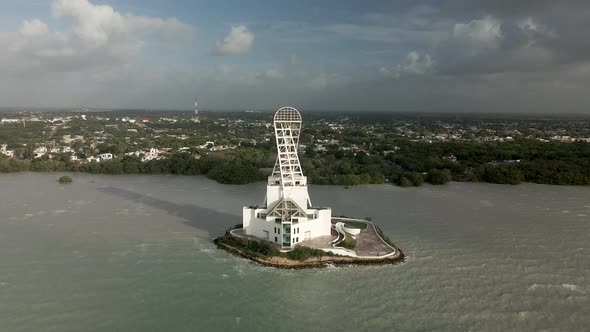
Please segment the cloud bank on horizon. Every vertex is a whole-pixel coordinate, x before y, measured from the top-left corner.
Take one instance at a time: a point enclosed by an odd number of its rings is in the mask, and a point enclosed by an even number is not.
[[[267,1],[252,3],[225,0],[205,2],[152,0],[55,0],[42,3],[7,0],[0,25],[0,106],[33,107],[69,107],[189,109],[196,94],[205,109],[273,109],[289,103],[303,109],[344,110],[499,112],[590,113],[590,95],[586,88],[590,83],[590,40],[585,33],[590,27],[590,3],[584,0],[510,0],[382,1],[362,2],[326,0],[321,2],[306,0],[294,3]]]

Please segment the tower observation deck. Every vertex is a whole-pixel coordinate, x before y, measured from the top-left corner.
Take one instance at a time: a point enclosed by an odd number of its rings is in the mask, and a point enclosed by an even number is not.
[[[264,206],[244,207],[243,218],[244,233],[250,235],[274,242],[286,249],[292,248],[297,243],[320,236],[330,235],[331,221],[331,209],[312,207],[307,188],[307,179],[304,175],[298,157],[298,149],[302,120],[300,113],[294,107],[282,107],[274,114],[273,123],[275,132],[277,151],[277,157],[272,174],[268,177],[267,190]]]

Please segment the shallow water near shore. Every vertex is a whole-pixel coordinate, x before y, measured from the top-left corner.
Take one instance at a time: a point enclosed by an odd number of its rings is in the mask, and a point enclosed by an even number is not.
[[[350,187],[310,186],[310,196],[315,206],[331,206],[335,215],[372,218],[406,254],[407,262],[402,265],[290,271],[263,267],[217,249],[211,240],[228,227],[241,222],[242,206],[264,201],[264,183],[237,186],[220,184],[202,177],[160,176],[116,176],[73,174],[73,184],[57,184],[58,174],[28,174],[0,174],[0,331],[269,331],[335,331],[430,331],[584,331],[590,326],[590,188],[526,184],[517,186],[465,183],[405,189],[389,185]]]

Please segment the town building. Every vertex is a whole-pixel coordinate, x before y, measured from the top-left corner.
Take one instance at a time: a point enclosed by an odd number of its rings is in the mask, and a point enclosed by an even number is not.
[[[37,147],[33,152],[34,154],[34,158],[39,158],[45,155],[48,151],[48,149],[44,146],[39,146],[41,147]]]
[[[152,160],[159,159],[160,150],[154,148],[150,148],[150,149],[144,152],[143,151],[143,156],[142,161],[148,161]]]
[[[113,159],[113,154],[111,153],[102,153],[104,154],[100,154],[100,158],[101,162],[103,160],[109,160]]]
[[[7,147],[9,145],[5,144],[1,144],[3,145],[0,145],[0,153],[1,153],[10,158],[13,158],[14,156],[14,150],[8,150]]]
[[[99,162],[102,160],[99,157],[91,156],[87,158],[86,157],[86,161],[90,163],[91,162]]]

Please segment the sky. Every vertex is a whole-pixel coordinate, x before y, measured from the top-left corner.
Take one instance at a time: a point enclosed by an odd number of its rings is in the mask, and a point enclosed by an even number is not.
[[[271,110],[288,104],[302,110],[461,112],[542,113],[590,113],[590,3],[586,0],[392,0],[388,1],[306,0],[290,1],[268,0],[0,0],[0,107],[38,107],[168,109],[190,110],[196,96],[203,110]]]

